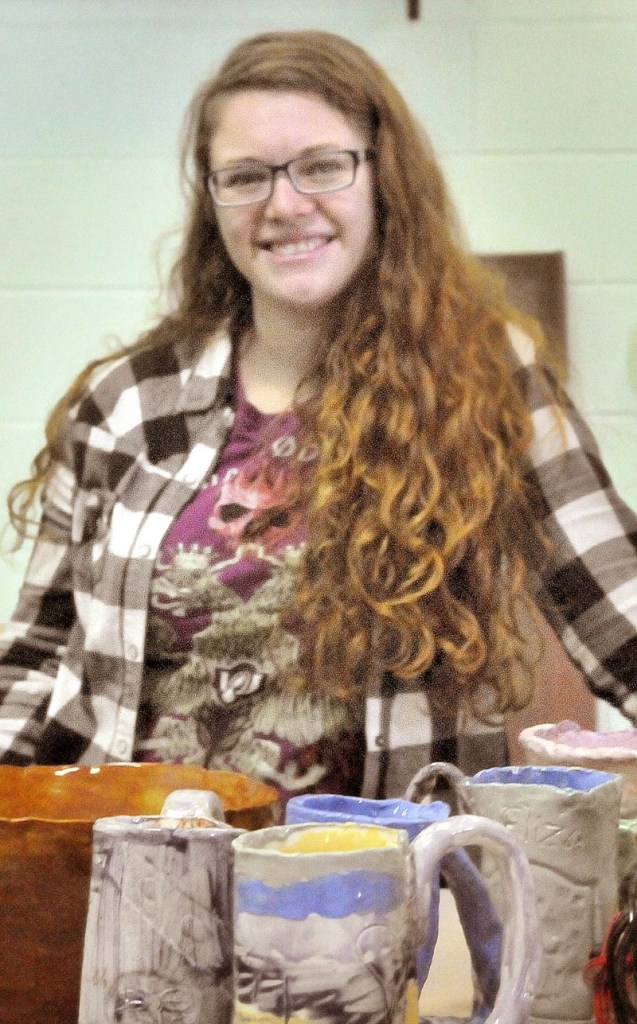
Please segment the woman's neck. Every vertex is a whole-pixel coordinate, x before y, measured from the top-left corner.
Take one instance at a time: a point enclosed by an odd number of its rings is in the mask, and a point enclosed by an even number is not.
[[[315,317],[292,315],[281,315],[279,310],[276,317],[264,316],[255,317],[254,327],[241,339],[238,356],[237,366],[243,389],[248,401],[263,412],[281,412],[291,407],[300,383],[310,378],[324,353],[326,346],[325,320],[319,314]]]

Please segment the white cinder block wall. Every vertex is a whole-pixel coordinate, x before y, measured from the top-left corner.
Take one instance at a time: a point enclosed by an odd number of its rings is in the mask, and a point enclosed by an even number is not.
[[[44,417],[71,378],[92,356],[103,353],[114,337],[130,341],[155,315],[159,259],[166,262],[181,213],[176,149],[183,111],[194,89],[231,45],[247,34],[275,27],[314,27],[340,32],[365,46],[384,64],[428,129],[439,152],[472,244],[480,251],[566,250],[573,392],[595,430],[621,493],[637,507],[637,186],[637,5],[634,0],[421,0],[420,20],[409,21],[404,0],[0,0],[0,334],[3,358],[0,379],[0,494],[22,475],[41,442]],[[0,558],[0,621],[11,614],[25,554]],[[622,721],[605,710],[599,721],[605,726]]]

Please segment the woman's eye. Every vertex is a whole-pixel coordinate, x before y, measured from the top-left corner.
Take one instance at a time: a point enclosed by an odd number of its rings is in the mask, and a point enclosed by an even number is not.
[[[311,176],[323,176],[341,172],[343,166],[342,161],[334,158],[322,158],[319,160],[315,160],[308,164],[302,168],[302,173]]]
[[[260,185],[266,180],[268,176],[267,172],[260,169],[240,169],[228,173],[225,177],[223,183],[226,187],[237,188],[251,187]]]

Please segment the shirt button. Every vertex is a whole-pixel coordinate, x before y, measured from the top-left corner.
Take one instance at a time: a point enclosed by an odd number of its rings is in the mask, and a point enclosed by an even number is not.
[[[117,756],[124,757],[128,755],[128,744],[126,740],[120,739],[115,743],[114,751]]]
[[[375,743],[376,747],[381,749],[386,746],[385,739],[382,734],[378,734],[375,739]]]
[[[131,661],[138,661],[140,652],[138,646],[132,643],[127,645],[126,650],[126,657]]]
[[[145,558],[149,556],[151,550],[149,544],[140,545],[133,550],[133,556],[137,558]]]

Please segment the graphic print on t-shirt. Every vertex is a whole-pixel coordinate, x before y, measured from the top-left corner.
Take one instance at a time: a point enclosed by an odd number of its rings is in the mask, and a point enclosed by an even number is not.
[[[200,492],[173,525],[164,542],[152,583],[145,675],[135,757],[139,760],[189,761],[263,777],[289,792],[311,788],[351,754],[351,711],[341,702],[325,696],[282,693],[277,681],[298,659],[298,640],[290,612],[306,535],[306,502],[304,498],[316,458],[315,448],[299,442],[297,416],[269,417],[244,402],[239,405],[234,430],[211,485]]]

